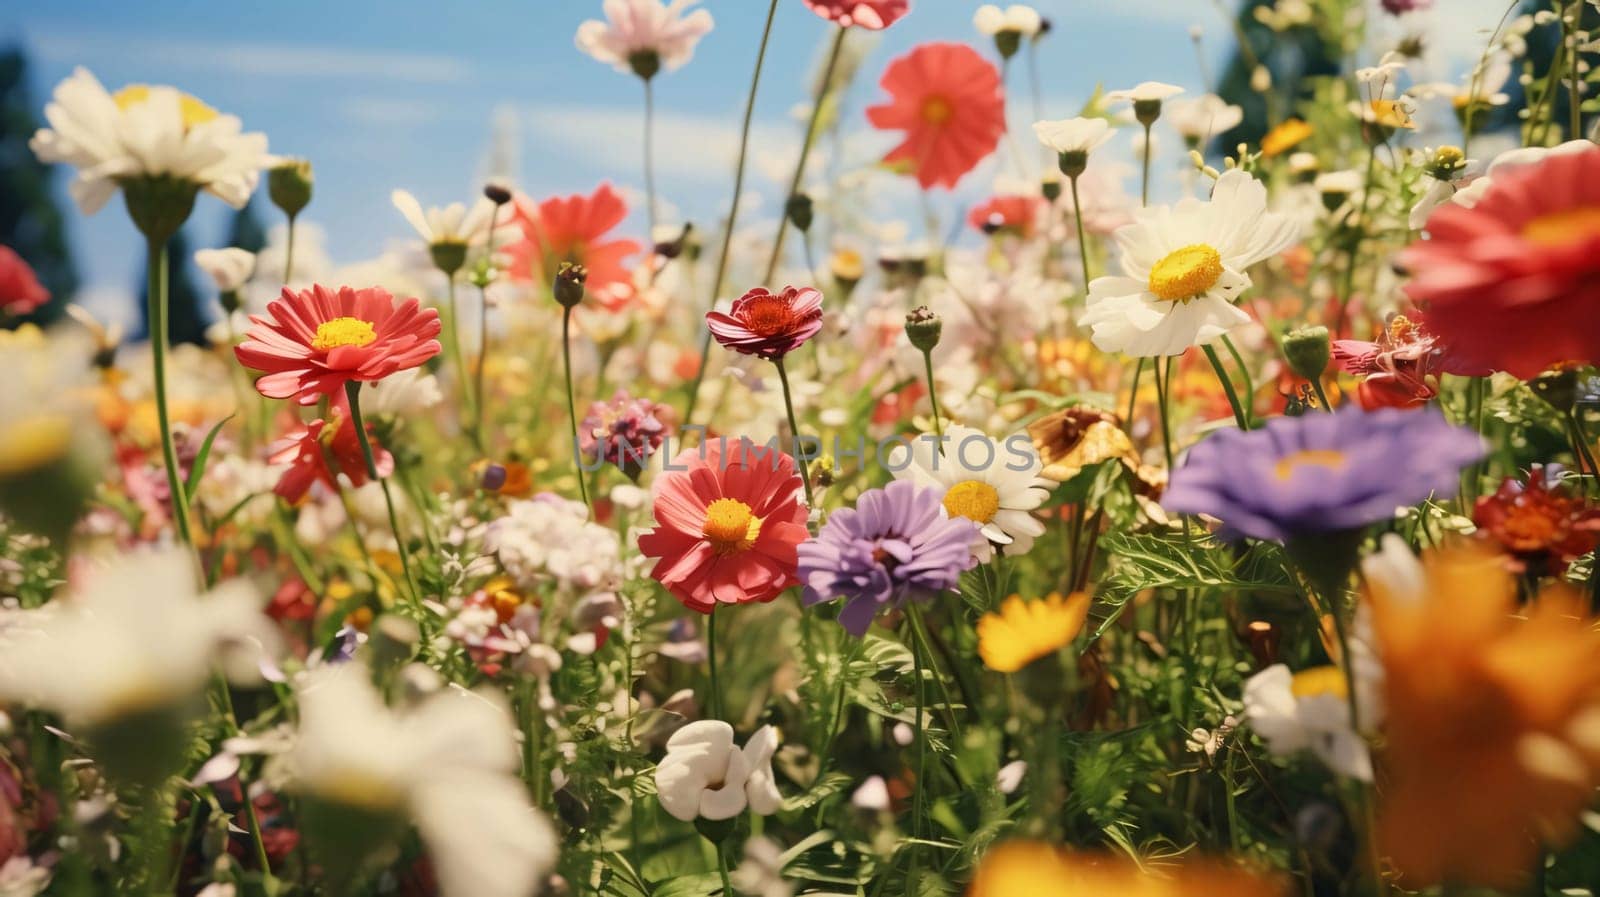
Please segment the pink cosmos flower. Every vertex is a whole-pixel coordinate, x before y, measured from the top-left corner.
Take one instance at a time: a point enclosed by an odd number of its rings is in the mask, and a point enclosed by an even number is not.
[[[418,367],[439,352],[441,326],[436,309],[423,309],[415,298],[398,303],[388,291],[378,287],[357,290],[347,286],[335,290],[316,284],[301,292],[285,287],[280,298],[268,304],[266,317],[253,315],[246,340],[235,348],[236,359],[246,367],[266,372],[255,384],[260,393],[269,398],[293,398],[301,405],[315,404],[322,396],[337,394],[348,381],[376,382],[400,370]]]
[[[910,0],[804,0],[805,4],[816,14],[843,27],[857,26],[871,30],[885,29],[910,11]]]
[[[706,314],[707,325],[718,343],[741,354],[754,355],[770,360],[777,360],[800,346],[819,332],[822,326],[822,294],[816,288],[787,286],[776,295],[763,288],[754,288],[735,301],[728,313],[713,311]]]
[[[714,22],[708,10],[696,10],[685,17],[684,12],[700,0],[673,0],[669,5],[656,0],[605,0],[603,8],[608,21],[588,20],[579,25],[575,40],[578,48],[598,61],[610,64],[621,73],[639,72],[638,66],[645,63],[638,58],[639,54],[654,54],[655,61],[670,71],[688,62],[699,39],[712,29]]]
[[[718,605],[771,601],[786,588],[797,584],[798,545],[808,537],[806,508],[801,499],[802,483],[788,454],[713,438],[698,448],[683,451],[656,481],[654,503],[655,529],[638,537],[640,552],[658,560],[651,574],[689,609],[710,614]]]

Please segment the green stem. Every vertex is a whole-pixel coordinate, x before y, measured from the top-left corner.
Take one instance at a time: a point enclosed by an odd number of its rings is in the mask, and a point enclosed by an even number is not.
[[[1170,358],[1165,366],[1159,357],[1152,365],[1156,385],[1161,429],[1162,446],[1169,474],[1175,469],[1174,452],[1170,429],[1169,395],[1171,372]],[[1165,367],[1165,376],[1162,374]]]
[[[361,382],[352,380],[346,382],[345,387],[351,418],[365,462],[369,479],[377,481],[384,496],[389,523],[396,542],[396,548],[412,599],[420,604],[421,597],[409,563],[409,550],[399,524],[395,505],[387,478],[380,476],[375,463],[375,457],[360,410],[359,399]]]
[[[188,499],[180,473],[171,428],[167,395],[168,307],[168,270],[166,241],[148,241],[147,317],[153,369],[153,387],[162,446],[163,458],[169,488],[172,514],[179,539],[186,546],[193,546]]]
[[[937,398],[934,373],[931,357],[931,349],[925,349],[922,353],[924,358],[926,375],[936,435],[942,440],[943,436],[940,408]]]
[[[1350,307],[1353,301],[1354,279],[1359,249],[1365,237],[1376,169],[1378,141],[1371,141],[1364,181],[1363,196],[1355,232],[1350,239],[1346,268],[1344,272],[1342,293],[1339,298],[1339,306],[1332,337],[1338,339],[1343,337]]]
[[[296,215],[288,215],[287,220],[284,281],[286,286],[292,282],[293,262],[296,227]]]
[[[653,83],[652,78],[642,78],[644,94],[643,164],[647,198],[647,213],[649,230],[648,239],[653,242],[656,238],[656,230],[658,223],[658,214],[657,197],[653,167],[653,122],[654,118]]]
[[[1250,426],[1247,414],[1243,408],[1231,378],[1224,368],[1220,359],[1211,345],[1208,344],[1202,347],[1205,354],[1223,388],[1235,418],[1237,426],[1242,430],[1249,430]]]
[[[924,729],[925,692],[923,678],[923,654],[914,643],[912,648],[915,692],[914,740],[916,753],[916,776],[913,786],[913,809],[912,830],[914,838],[921,839],[924,826],[926,782],[926,743]],[[914,845],[911,849],[911,864],[908,879],[908,894],[916,882],[919,853]],[[908,605],[908,618],[914,619],[915,608]],[[911,625],[915,633],[915,623]]]
[[[1335,409],[1333,407],[1325,392],[1320,377],[1312,379],[1312,385],[1319,402],[1326,413],[1333,413]]]
[[[1135,372],[1131,385],[1127,411],[1124,423],[1125,431],[1131,434],[1137,405],[1137,399],[1140,383],[1147,359],[1141,356],[1137,361]]]
[[[735,893],[731,885],[728,861],[725,847],[723,842],[717,840],[713,845],[717,854],[719,870],[724,897],[734,897]]]
[[[934,680],[938,687],[947,712],[947,716],[952,736],[959,742],[961,738],[961,728],[956,716],[953,698],[935,659],[934,650],[920,608],[913,604],[907,604],[907,614],[914,638],[920,650],[927,658],[927,663]]]
[[[1089,249],[1086,239],[1078,187],[1078,175],[1073,175],[1069,180],[1080,255],[1085,297],[1088,296],[1091,279],[1089,253]]]
[[[584,474],[578,431],[578,421],[576,415],[570,348],[570,326],[572,307],[564,308],[562,327],[562,346],[566,393],[569,415],[574,465],[583,501],[589,508],[592,517],[593,511]]]
[[[468,416],[467,420],[475,420],[474,401],[471,391],[469,371],[465,364],[461,345],[460,320],[458,308],[455,271],[447,271],[447,299],[450,321],[449,346],[452,364],[461,390],[463,406]]]
[[[721,719],[723,714],[720,684],[718,676],[717,657],[717,619],[716,608],[707,614],[707,656],[709,668],[710,690],[708,705],[712,719]]]
[[[808,508],[814,506],[813,492],[809,476],[805,450],[802,444],[801,432],[798,426],[789,383],[783,359],[779,357],[773,359],[779,378],[791,433],[792,454],[803,482]]]
[[[1220,339],[1238,367],[1245,382],[1245,402],[1248,410],[1253,416],[1253,406],[1256,389],[1250,370],[1240,352],[1231,339],[1227,334],[1223,334]]]
[[[770,0],[769,7],[744,110],[733,192],[707,308],[714,308],[719,296],[724,282],[743,189],[745,169],[755,102],[778,0]],[[700,390],[708,364],[712,339],[709,328],[703,334],[699,364],[690,386],[682,424],[692,424]]]
[[[1144,143],[1142,159],[1141,207],[1147,207],[1150,181],[1151,155],[1151,124],[1144,124]]]

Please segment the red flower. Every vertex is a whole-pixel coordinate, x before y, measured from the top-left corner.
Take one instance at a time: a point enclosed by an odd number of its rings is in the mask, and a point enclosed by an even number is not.
[[[1465,373],[1449,369],[1435,341],[1405,317],[1397,315],[1378,336],[1378,341],[1334,340],[1332,344],[1332,360],[1344,372],[1365,378],[1358,387],[1357,398],[1364,409],[1416,407],[1431,401],[1438,393],[1438,376],[1440,372]]]
[[[28,314],[49,300],[50,294],[39,282],[32,268],[18,254],[8,247],[0,245],[0,314],[18,316]]]
[[[774,295],[764,288],[752,289],[734,302],[729,312],[708,312],[706,318],[710,332],[720,345],[743,354],[754,355],[771,360],[779,359],[814,336],[822,327],[822,294],[815,288],[786,286],[781,293]]]
[[[1025,239],[1031,237],[1035,231],[1039,209],[1042,203],[1041,197],[1013,195],[994,196],[970,211],[968,217],[969,226],[986,234],[1002,232],[1019,236]]]
[[[656,481],[654,503],[655,529],[638,537],[639,548],[645,556],[658,559],[651,575],[691,610],[710,614],[718,605],[771,601],[786,588],[797,584],[797,546],[808,537],[806,508],[800,499],[802,485],[788,454],[710,437],[700,448],[684,450]]]
[[[368,480],[365,459],[345,400],[335,396],[334,407],[336,426],[331,436],[325,436],[326,422],[318,419],[291,430],[269,447],[269,464],[288,466],[273,491],[292,505],[303,500],[313,484],[320,482],[329,489],[338,489],[334,475],[342,472],[355,488],[364,485]],[[370,423],[368,429],[376,468],[380,477],[387,477],[393,470],[393,456],[373,440]]]
[[[885,164],[908,164],[923,189],[941,185],[952,189],[963,176],[996,149],[1005,130],[1004,102],[1000,77],[994,66],[965,44],[931,43],[919,46],[890,63],[879,84],[892,95],[889,103],[868,108],[868,120],[879,129],[905,131],[905,139],[884,158]]]
[[[910,11],[910,0],[804,0],[805,4],[818,15],[843,27],[857,26],[871,30],[885,29]]]
[[[1462,363],[1530,379],[1551,365],[1569,361],[1600,363],[1600,147],[1569,154],[1553,154],[1539,162],[1495,178],[1472,208],[1453,203],[1442,204],[1427,221],[1428,238],[1412,244],[1399,256],[1399,264],[1413,276],[1405,291],[1424,310],[1423,325]]]
[[[1530,471],[1525,483],[1508,477],[1495,493],[1478,499],[1472,513],[1479,535],[1497,544],[1514,557],[1517,567],[1537,575],[1558,575],[1564,573],[1573,560],[1593,550],[1600,541],[1600,509],[1589,508],[1582,497],[1573,495],[1558,481],[1553,480],[1545,469],[1536,465]]]
[[[587,270],[586,290],[609,310],[617,310],[635,296],[632,277],[622,262],[643,247],[630,239],[606,239],[606,235],[626,218],[629,208],[609,184],[603,184],[590,196],[577,195],[547,199],[535,205],[528,196],[516,196],[514,223],[523,229],[524,239],[500,249],[510,258],[509,273],[514,280],[547,283],[561,262],[581,263]]]
[[[299,292],[284,287],[281,297],[268,304],[268,317],[254,316],[246,341],[235,348],[236,358],[245,366],[268,373],[255,382],[259,393],[270,398],[294,398],[302,405],[315,404],[322,396],[337,394],[348,381],[376,382],[398,371],[416,367],[440,352],[439,334],[442,328],[436,310],[421,308],[416,298],[396,304],[393,295],[379,287],[355,290],[344,286],[336,291],[317,285]]]

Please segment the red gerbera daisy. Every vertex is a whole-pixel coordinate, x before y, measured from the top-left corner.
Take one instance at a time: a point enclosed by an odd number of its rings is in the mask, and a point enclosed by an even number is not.
[[[884,158],[884,163],[909,165],[922,188],[951,187],[996,148],[1005,130],[1004,104],[999,73],[994,66],[965,44],[931,43],[919,46],[890,63],[879,84],[892,95],[889,103],[868,108],[868,120],[879,129],[905,131],[905,139]]]
[[[822,293],[815,288],[786,286],[781,293],[774,294],[763,288],[752,289],[733,303],[729,313],[711,311],[705,316],[711,333],[719,344],[742,354],[755,355],[770,360],[779,359],[814,336],[822,327]]]
[[[806,508],[801,499],[802,483],[788,454],[713,438],[697,449],[684,450],[656,481],[654,503],[655,529],[638,537],[639,548],[645,556],[658,559],[651,575],[691,610],[710,614],[717,605],[771,601],[786,588],[797,584],[797,546],[808,537]]]
[[[1542,161],[1496,178],[1473,207],[1444,203],[1427,220],[1428,239],[1416,241],[1400,255],[1400,265],[1413,276],[1405,291],[1423,310],[1423,324],[1454,359],[1467,366],[1506,371],[1527,380],[1554,364],[1571,361],[1600,364],[1600,147],[1570,154],[1552,154]]]
[[[583,265],[587,270],[586,290],[610,311],[621,307],[635,295],[632,276],[623,261],[641,250],[641,244],[629,239],[606,239],[607,234],[627,217],[628,206],[609,184],[601,184],[593,194],[551,198],[535,204],[528,196],[516,196],[514,223],[523,229],[524,239],[500,249],[510,260],[509,272],[513,280],[547,282],[563,261]]]
[[[805,4],[818,15],[844,27],[857,26],[871,30],[880,30],[887,27],[910,11],[910,0],[804,0]]]
[[[335,427],[330,435],[324,420],[318,419],[292,429],[269,447],[268,463],[275,465],[288,465],[273,491],[290,504],[300,503],[314,484],[319,482],[329,489],[337,489],[335,475],[342,473],[357,488],[368,482],[366,463],[352,419],[348,412],[348,401],[341,393],[333,398],[331,408],[335,418]],[[393,456],[378,444],[368,424],[368,436],[374,455],[375,466],[380,477],[387,477],[393,470]]]
[[[244,366],[268,373],[256,381],[258,391],[267,398],[295,398],[302,406],[316,403],[322,396],[338,394],[348,381],[374,382],[398,371],[417,367],[441,351],[437,337],[442,329],[436,309],[423,309],[415,298],[396,303],[393,295],[381,288],[331,288],[315,285],[299,293],[287,287],[267,308],[267,316],[251,316],[252,326],[245,341],[235,348],[236,357]]]
[[[968,216],[968,225],[986,234],[1004,233],[1017,235],[1025,239],[1031,237],[1034,233],[1042,198],[1038,197],[1017,195],[997,195],[972,209]]]
[[[40,283],[32,268],[18,254],[8,247],[0,245],[0,314],[11,315],[26,315],[49,300],[51,294]]]

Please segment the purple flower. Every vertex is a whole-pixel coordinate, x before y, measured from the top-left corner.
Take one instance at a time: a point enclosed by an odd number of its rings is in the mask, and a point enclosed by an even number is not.
[[[1367,412],[1351,407],[1332,414],[1316,413],[1274,419],[1258,431],[1220,430],[1189,451],[1185,464],[1173,474],[1161,504],[1168,509],[1184,513],[1202,513],[1221,519],[1223,538],[1251,537],[1284,541],[1307,534],[1352,530],[1391,517],[1398,508],[1432,497],[1449,498],[1458,490],[1460,469],[1485,455],[1482,438],[1470,429],[1450,425],[1435,407],[1421,410],[1383,409]]]
[[[941,511],[941,491],[906,480],[861,493],[854,508],[835,511],[816,537],[798,546],[798,577],[804,585],[804,604],[810,605],[840,598],[848,599],[837,619],[851,635],[863,636],[879,611],[908,599],[924,600],[957,584],[960,573],[975,563],[969,546],[976,535],[974,523],[966,518],[947,518]]]
[[[645,460],[656,452],[662,443],[666,428],[660,417],[665,408],[648,399],[632,397],[620,388],[609,402],[593,402],[580,426],[580,446],[585,456],[610,462],[636,478]]]

